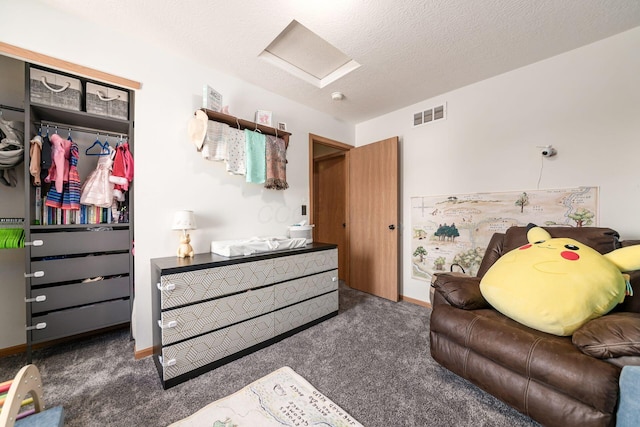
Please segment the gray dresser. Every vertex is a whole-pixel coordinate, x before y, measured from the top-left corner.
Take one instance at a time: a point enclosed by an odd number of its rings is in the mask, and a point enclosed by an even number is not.
[[[30,252],[30,267],[31,275],[28,299],[31,303],[31,343],[38,343],[129,322],[130,318],[130,284],[129,280],[130,244],[128,224],[121,225],[115,224],[108,227],[89,226],[85,229],[57,227],[53,229],[42,228],[31,232],[32,240],[42,242],[41,246],[32,246]]]
[[[168,257],[150,260],[153,284],[153,336],[154,358],[163,387],[168,388],[278,341],[299,331],[336,315],[338,311],[338,251],[335,245],[314,243],[302,248],[238,257],[224,257],[213,254],[198,254],[193,258]]]

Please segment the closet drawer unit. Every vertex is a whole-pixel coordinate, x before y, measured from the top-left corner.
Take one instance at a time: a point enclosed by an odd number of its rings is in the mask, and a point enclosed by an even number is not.
[[[181,273],[162,275],[159,286],[161,293],[161,308],[165,309],[235,293],[245,290],[260,287],[267,284],[268,276],[273,264],[271,260],[261,260],[261,261],[241,263]]]
[[[32,233],[30,238],[34,241],[42,240],[42,246],[31,246],[31,257],[35,258],[65,254],[71,255],[76,254],[130,250],[130,241],[129,230],[125,229],[119,230],[93,231],[67,231],[48,233]]]
[[[129,253],[101,255],[34,261],[31,262],[31,274],[37,275],[31,278],[31,285],[35,286],[39,285],[59,282],[83,280],[87,278],[102,276],[112,276],[120,274],[128,274],[129,270]],[[38,277],[38,272],[43,272],[42,276]]]
[[[82,86],[79,79],[74,78],[55,73],[34,68],[30,68],[30,102],[35,103],[44,104],[66,109],[79,111],[81,106]]]
[[[46,323],[46,327],[42,329],[35,329],[31,331],[33,342],[41,342],[81,333],[101,328],[124,323],[129,322],[129,299],[112,301],[65,310],[54,312],[41,316],[32,316],[32,326],[42,322]]]
[[[278,309],[338,289],[338,269],[294,280],[275,285],[275,309]]]
[[[35,298],[39,296],[44,296],[47,300],[40,302],[32,302],[31,307],[32,313],[36,314],[68,307],[90,304],[102,301],[124,298],[129,296],[129,276],[115,278],[85,283],[81,283],[42,288],[38,289],[32,289],[30,298]]]
[[[163,312],[156,326],[161,328],[162,338],[162,343],[166,345],[239,322],[264,314],[273,310],[274,300],[274,287],[267,287],[209,301]]]
[[[338,290],[335,291],[274,312],[275,332],[276,336],[318,319],[324,316],[338,311]]]
[[[273,259],[273,268],[269,282],[275,283],[338,268],[337,248],[331,250],[311,252],[288,256],[281,257]]]
[[[194,370],[267,340],[274,336],[274,321],[273,312],[269,314],[221,329],[195,338],[162,348],[161,361],[163,374],[162,376],[165,381]]]
[[[86,109],[88,113],[111,117],[126,120],[128,119],[129,107],[128,94],[126,91],[114,89],[109,87],[103,86],[88,82],[86,86],[87,90],[86,105]]]

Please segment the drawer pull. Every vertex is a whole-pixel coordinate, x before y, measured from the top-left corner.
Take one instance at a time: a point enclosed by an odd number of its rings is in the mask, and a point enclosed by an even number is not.
[[[161,284],[162,283],[157,283],[157,286],[158,290],[163,291],[170,291],[175,289],[175,284],[171,283],[168,284],[163,287]]]
[[[32,330],[38,330],[46,328],[47,324],[46,322],[42,322],[38,323],[34,326],[30,326],[26,327],[26,329],[27,331]]]
[[[45,275],[44,271],[36,271],[32,273],[24,273],[24,277],[27,278],[33,277],[36,278],[42,277]]]
[[[177,360],[175,359],[168,359],[163,365],[167,367],[175,365],[177,362]]]
[[[162,329],[166,329],[173,328],[177,326],[177,321],[173,320],[168,322],[169,323],[163,324],[162,325],[161,320],[158,320],[158,326]]]
[[[338,281],[338,277],[332,277],[332,282],[334,282]]]
[[[39,302],[43,302],[46,301],[46,295],[39,295],[34,298],[28,298],[30,299],[25,298],[25,303]]]
[[[24,242],[24,245],[27,246],[43,246],[43,240],[35,240],[32,242]]]

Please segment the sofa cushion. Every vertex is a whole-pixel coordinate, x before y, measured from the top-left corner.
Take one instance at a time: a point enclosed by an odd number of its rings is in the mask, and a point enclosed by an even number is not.
[[[602,359],[614,358],[626,356],[640,356],[640,313],[613,313],[597,319],[591,320],[575,332],[572,338],[572,342],[585,354]]]

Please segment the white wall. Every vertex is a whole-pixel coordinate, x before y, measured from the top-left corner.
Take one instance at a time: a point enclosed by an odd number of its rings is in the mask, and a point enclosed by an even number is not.
[[[56,10],[34,1],[0,3],[0,16],[4,17],[0,30],[0,41],[142,82],[143,88],[135,94],[135,175],[134,179],[135,227],[135,322],[136,350],[143,350],[152,346],[150,258],[174,256],[178,241],[178,233],[171,230],[172,214],[177,210],[186,209],[195,210],[198,229],[191,232],[192,244],[196,252],[208,252],[210,240],[250,237],[256,235],[283,235],[288,225],[299,220],[300,204],[308,202],[308,134],[312,133],[353,144],[355,130],[353,126],[204,66],[119,34],[103,29],[75,20],[72,25],[61,25],[65,30],[55,31],[45,23],[66,23],[70,19]],[[287,155],[288,159],[287,176],[290,187],[287,191],[266,190],[259,185],[243,183],[243,177],[227,175],[222,164],[204,161],[187,139],[187,121],[200,105],[203,84],[209,84],[224,95],[224,104],[229,104],[231,114],[252,121],[256,109],[273,110],[274,122],[285,121],[292,135]]]
[[[640,155],[640,27],[556,57],[459,89],[357,125],[355,142],[358,146],[396,135],[401,136],[402,192],[402,295],[425,301],[429,300],[429,283],[411,278],[411,232],[410,200],[411,196],[537,189],[541,166],[540,145],[550,144],[557,148],[558,156],[545,160],[539,189],[590,186],[600,186],[600,225],[614,228],[626,239],[640,239],[640,170],[637,163]],[[447,120],[412,128],[412,113],[441,104],[448,103]]]

